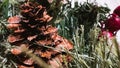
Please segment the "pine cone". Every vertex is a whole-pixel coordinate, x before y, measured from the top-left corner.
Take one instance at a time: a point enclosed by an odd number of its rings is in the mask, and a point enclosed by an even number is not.
[[[58,61],[62,66],[63,65],[63,61],[62,57],[63,55],[70,60],[68,57],[70,55],[67,55],[64,51],[64,49],[69,50],[73,49],[73,45],[66,39],[58,35],[57,30],[58,32],[57,28],[52,26],[53,25],[48,25],[49,21],[51,21],[52,17],[47,14],[46,7],[37,3],[38,2],[26,2],[20,6],[21,12],[21,16],[15,16],[11,17],[8,19],[8,23],[9,23],[7,27],[13,31],[13,33],[8,36],[8,40],[10,44],[18,46],[16,47],[18,48],[13,48],[11,51],[12,54],[20,58],[22,62],[22,64],[16,63],[18,64],[18,68],[39,68],[39,66],[36,67],[35,65],[36,65],[35,61],[34,61],[29,57],[28,57],[24,54],[22,54],[21,48],[23,45],[30,50],[37,56],[43,59],[44,61],[52,66],[52,68],[59,68],[60,65],[56,62]],[[52,48],[47,48],[47,47],[51,47]],[[55,61],[56,59],[57,61]]]

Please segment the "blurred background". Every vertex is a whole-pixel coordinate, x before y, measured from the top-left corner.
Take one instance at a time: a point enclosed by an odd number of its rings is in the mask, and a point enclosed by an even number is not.
[[[97,5],[103,5],[101,6],[107,5],[111,10],[111,14],[112,12],[116,7],[120,5],[120,0],[87,0],[90,2],[94,2],[95,1],[99,4]],[[85,0],[71,0],[74,1],[78,1],[79,3],[87,1]]]

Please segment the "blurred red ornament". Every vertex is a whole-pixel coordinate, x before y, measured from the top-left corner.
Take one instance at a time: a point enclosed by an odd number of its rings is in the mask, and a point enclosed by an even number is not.
[[[108,38],[112,38],[113,37],[113,33],[107,31],[103,31],[102,34],[102,35],[107,37]]]
[[[111,18],[109,18],[105,21],[104,22],[106,30],[107,28],[110,32],[114,33],[114,32],[119,30],[120,28],[120,17],[118,15],[114,14],[113,14],[109,17]]]
[[[113,13],[117,14],[120,18],[120,6],[118,6],[118,7],[114,9]]]

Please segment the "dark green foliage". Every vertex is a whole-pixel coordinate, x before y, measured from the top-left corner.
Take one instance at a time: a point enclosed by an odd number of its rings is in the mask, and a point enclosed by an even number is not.
[[[93,24],[100,22],[100,21],[105,19],[106,17],[106,15],[110,10],[106,7],[96,5],[98,4],[92,3],[85,2],[85,3],[78,5],[77,2],[74,8],[71,8],[71,7],[70,3],[63,5],[62,10],[61,8],[61,13],[57,16],[59,16],[58,19],[59,21],[60,19],[60,22],[56,22],[54,23],[58,23],[58,27],[60,27],[60,29],[65,29],[60,31],[63,31],[59,33],[63,34],[66,38],[66,36],[72,37],[72,36],[74,33],[76,29],[76,28],[80,28],[81,25],[84,25],[84,31],[85,37],[87,37],[87,33],[89,33],[90,29],[95,25]]]
[[[9,0],[3,0],[0,4],[0,18],[3,18],[1,17],[6,18],[8,17],[9,7]]]
[[[66,4],[62,6],[61,12],[59,14],[57,19],[55,23],[56,23],[56,24],[59,29],[59,33],[65,37],[72,40],[75,38],[73,38],[76,32],[76,29],[80,29],[78,31],[78,37],[79,35],[80,37],[83,32],[83,36],[81,37],[83,37],[85,44],[84,42],[85,48],[84,46],[85,50],[84,53],[88,53],[88,55],[91,48],[91,46],[89,46],[89,41],[90,43],[89,39],[90,41],[89,34],[90,30],[96,25],[93,24],[97,24],[97,26],[99,22],[105,20],[107,16],[106,14],[108,14],[110,10],[108,7],[98,6],[98,5],[94,3],[85,2],[82,4],[78,5],[78,3],[75,3],[75,7],[73,8],[71,8],[71,4],[69,3]],[[82,29],[81,27],[82,25]]]

